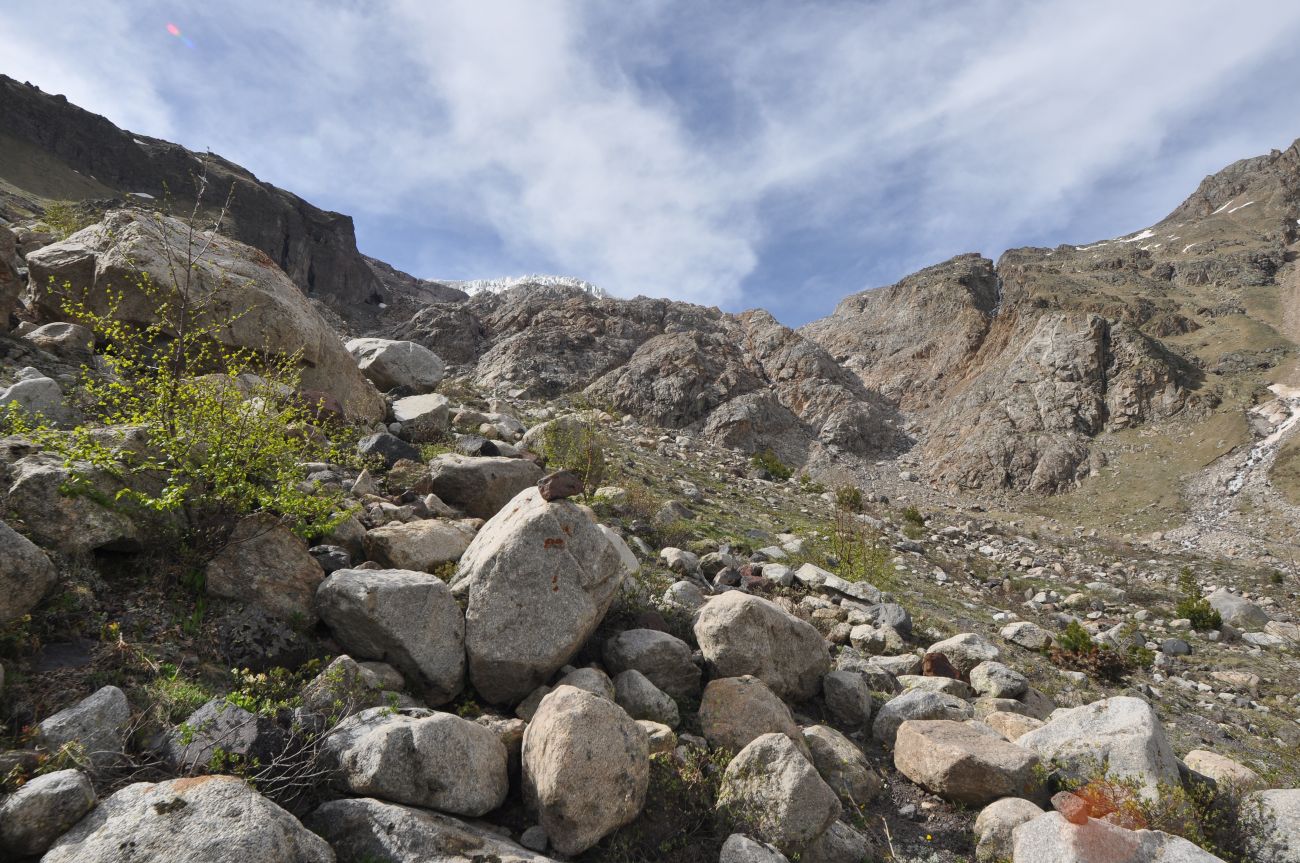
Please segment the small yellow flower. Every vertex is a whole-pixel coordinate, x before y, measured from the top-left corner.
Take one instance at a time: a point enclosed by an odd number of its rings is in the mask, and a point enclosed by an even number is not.
[[[932,835],[927,833],[925,837],[926,841],[932,841]]]

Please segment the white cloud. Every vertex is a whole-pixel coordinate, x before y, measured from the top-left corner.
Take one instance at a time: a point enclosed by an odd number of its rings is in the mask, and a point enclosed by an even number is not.
[[[742,286],[796,232],[830,248],[861,244],[863,253],[918,260],[975,247],[988,251],[1071,224],[1088,224],[1094,186],[1128,176],[1137,202],[1112,217],[1136,219],[1161,200],[1167,211],[1229,150],[1241,157],[1273,145],[1300,98],[1251,115],[1243,126],[1213,125],[1187,133],[1193,119],[1235,106],[1234,88],[1261,86],[1260,64],[1283,57],[1300,32],[1300,10],[1258,0],[1238,4],[1230,15],[1209,0],[1155,0],[1151,3],[996,0],[956,5],[929,0],[827,4],[643,2],[389,2],[232,0],[191,10],[180,24],[198,45],[191,52],[161,31],[170,7],[153,1],[122,10],[89,0],[67,0],[21,10],[0,23],[0,71],[35,81],[128,127],[216,150],[312,200],[357,213],[474,226],[496,234],[498,261],[444,246],[434,234],[408,260],[475,259],[496,272],[421,272],[421,276],[495,276],[515,267],[573,273],[622,294],[645,293],[736,306],[745,304]],[[808,297],[790,301],[793,317],[804,313]],[[1113,224],[1113,234],[1142,226]]]

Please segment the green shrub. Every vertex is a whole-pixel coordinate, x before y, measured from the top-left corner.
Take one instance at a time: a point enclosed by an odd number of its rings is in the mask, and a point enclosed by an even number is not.
[[[590,499],[603,480],[607,466],[606,453],[610,443],[594,422],[573,415],[548,423],[545,427],[542,437],[542,447],[548,470],[569,470],[578,476],[584,484],[586,498]]]
[[[751,458],[751,464],[755,467],[765,469],[776,481],[787,481],[793,474],[793,470],[782,462],[769,447],[753,454]]]
[[[349,459],[316,428],[312,407],[298,399],[301,357],[225,346],[219,339],[243,313],[225,314],[211,311],[213,297],[202,295],[190,276],[204,254],[190,235],[178,236],[161,217],[156,223],[160,238],[176,263],[166,287],[142,274],[132,287],[156,310],[156,322],[140,326],[117,319],[124,297],[122,290],[109,290],[105,312],[98,311],[64,284],[64,308],[69,320],[88,326],[102,346],[102,369],[84,369],[79,398],[90,422],[63,433],[52,429],[38,417],[19,417],[11,408],[3,417],[7,433],[28,433],[46,448],[63,456],[74,477],[66,492],[101,495],[91,478],[106,472],[127,486],[116,494],[116,502],[160,513],[180,513],[191,532],[231,523],[237,516],[262,511],[276,514],[303,537],[326,534],[346,516],[341,489],[303,488],[300,463]],[[101,427],[135,428],[143,432],[147,447],[124,448],[102,433]]]
[[[1133,670],[1133,660],[1108,646],[1097,645],[1086,630],[1076,621],[1071,621],[1049,654],[1052,661],[1059,666],[1084,672],[1095,678],[1117,682]]]
[[[97,222],[99,217],[84,205],[71,201],[56,201],[47,206],[38,225],[63,238]]]
[[[902,513],[902,517],[905,522],[919,527],[923,527],[925,523],[925,518],[918,508],[913,505],[909,505]]]
[[[813,479],[810,475],[805,472],[800,474],[798,480],[801,493],[812,495],[820,495],[826,492],[826,487],[821,483]]]
[[[835,493],[836,505],[842,510],[853,513],[861,512],[863,508],[863,497],[860,489],[854,485],[846,484],[836,488]]]
[[[1222,626],[1222,617],[1201,594],[1194,575],[1189,567],[1182,567],[1178,581],[1181,597],[1176,605],[1175,613],[1178,618],[1184,618],[1190,621],[1193,629],[1197,631],[1216,630]]]

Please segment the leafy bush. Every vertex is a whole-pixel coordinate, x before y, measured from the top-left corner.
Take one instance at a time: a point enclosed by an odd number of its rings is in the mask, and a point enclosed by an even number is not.
[[[585,497],[589,499],[602,482],[606,471],[606,451],[610,443],[594,422],[574,416],[547,423],[543,433],[542,447],[548,468],[569,470],[581,479],[585,488]]]
[[[241,315],[212,313],[212,296],[202,296],[190,277],[207,247],[196,247],[192,215],[188,234],[177,235],[161,217],[155,222],[162,243],[176,263],[168,286],[158,285],[144,273],[133,286],[156,309],[156,322],[139,326],[117,319],[124,293],[110,290],[106,312],[99,312],[64,284],[64,309],[69,319],[91,328],[102,347],[102,369],[85,368],[81,388],[82,405],[92,422],[63,433],[50,428],[40,419],[5,414],[9,432],[27,432],[47,448],[62,455],[74,475],[71,492],[97,494],[90,477],[104,471],[125,483],[116,501],[161,513],[180,513],[192,534],[213,525],[229,525],[236,516],[265,510],[280,516],[297,532],[307,537],[327,533],[345,517],[341,490],[302,487],[300,463],[347,459],[316,427],[313,408],[298,398],[301,357],[225,346],[219,338]],[[135,449],[118,446],[98,429],[102,426],[135,428],[143,432],[147,446]]]
[[[806,472],[799,475],[798,480],[801,492],[810,495],[820,495],[826,492],[826,486],[814,479]]]
[[[1198,631],[1217,630],[1222,626],[1222,617],[1201,594],[1195,578],[1190,568],[1184,566],[1180,573],[1178,583],[1182,595],[1175,608],[1175,613],[1178,618],[1184,618],[1190,621],[1193,629]]]
[[[863,497],[860,489],[854,485],[846,484],[836,488],[835,492],[836,506],[843,510],[854,513],[861,512],[863,507]]]
[[[771,449],[764,449],[753,454],[751,458],[751,464],[755,467],[765,469],[776,481],[787,481],[793,474],[793,470],[782,462]]]
[[[97,216],[84,205],[71,201],[56,201],[47,206],[38,225],[63,238],[97,222]]]
[[[910,505],[902,512],[902,517],[905,522],[919,527],[923,527],[925,523],[925,519],[922,513],[914,505]]]
[[[1059,666],[1084,672],[1095,678],[1119,682],[1133,670],[1132,660],[1110,647],[1096,644],[1086,630],[1076,621],[1071,621],[1050,653],[1051,660]]]

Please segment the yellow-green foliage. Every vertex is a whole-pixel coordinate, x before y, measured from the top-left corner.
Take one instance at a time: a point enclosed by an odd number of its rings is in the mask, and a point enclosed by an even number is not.
[[[111,292],[106,313],[97,312],[65,286],[65,311],[71,319],[90,328],[103,348],[103,369],[84,373],[80,394],[90,421],[64,434],[43,426],[38,418],[21,418],[11,411],[5,417],[8,432],[30,433],[49,449],[62,454],[79,479],[70,491],[90,491],[89,475],[96,469],[119,475],[128,483],[117,499],[157,512],[182,512],[191,527],[200,520],[264,511],[280,515],[298,532],[307,536],[328,532],[341,518],[341,492],[300,488],[302,462],[339,460],[345,457],[313,428],[311,407],[294,398],[300,382],[298,354],[280,356],[222,345],[218,338],[239,316],[206,316],[201,303],[158,286],[144,274],[134,287],[156,307],[158,322],[141,326],[124,322],[115,315],[123,294]],[[136,428],[144,432],[149,447],[141,451],[123,449],[96,430],[102,426]]]
[[[786,481],[793,475],[792,469],[784,464],[771,449],[765,449],[753,454],[751,458],[751,464],[756,467],[764,469],[777,481]]]
[[[43,227],[62,238],[82,229],[96,222],[97,218],[83,207],[72,201],[56,201],[47,206],[38,227]]]
[[[594,422],[574,417],[567,417],[547,424],[543,433],[542,446],[548,469],[563,469],[571,471],[582,480],[588,497],[600,486],[605,474],[608,442]]]

